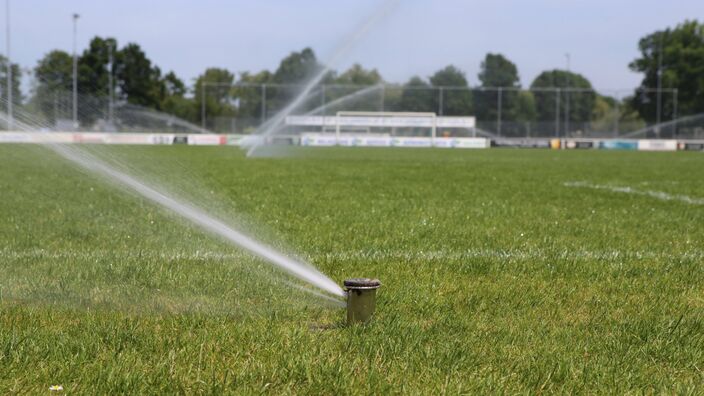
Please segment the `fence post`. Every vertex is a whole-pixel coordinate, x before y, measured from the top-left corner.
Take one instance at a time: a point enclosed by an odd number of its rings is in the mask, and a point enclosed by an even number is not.
[[[620,123],[620,114],[621,116],[620,109],[620,95],[618,92],[615,94],[616,100],[615,105],[616,115],[615,120],[614,137],[618,137],[619,133]]]
[[[386,85],[384,84],[382,84],[381,89],[381,110],[379,111],[384,112],[385,110],[385,90]]]
[[[206,82],[201,82],[201,119],[202,117],[201,126],[204,131],[206,128],[206,105],[205,98],[206,86]]]
[[[267,102],[266,93],[266,84],[262,84],[261,87],[262,100],[261,103],[261,125],[259,126],[263,125],[266,119],[266,100]]]
[[[326,86],[325,84],[321,84],[321,108],[323,111],[323,115],[325,115],[326,97]]]
[[[560,114],[560,88],[555,88],[556,102],[555,126],[555,137],[559,137],[560,133],[559,132],[559,126],[560,120],[559,122]]]
[[[677,120],[678,102],[678,90],[676,87],[673,92],[673,114],[672,118],[673,122],[673,135],[676,139],[677,135],[678,128],[677,127],[677,123],[676,118]]]
[[[502,94],[503,90],[502,87],[498,87],[497,104],[497,135],[501,137],[502,117]]]
[[[444,105],[443,100],[444,99],[443,95],[444,91],[443,90],[443,86],[439,87],[439,107],[438,111],[439,115],[443,116],[443,109]]]

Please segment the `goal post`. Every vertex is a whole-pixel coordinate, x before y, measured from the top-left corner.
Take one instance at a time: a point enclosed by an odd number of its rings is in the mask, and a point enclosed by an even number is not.
[[[437,117],[435,113],[431,112],[375,112],[353,111],[338,111],[335,117],[335,128],[336,140],[340,140],[342,129],[345,127],[357,127],[383,129],[391,128],[392,132],[396,128],[430,128],[430,133],[431,141],[434,142],[436,138],[437,124]]]
[[[322,146],[435,147],[461,147],[472,148],[486,145],[486,139],[476,137],[476,119],[472,116],[439,116],[431,112],[380,112],[358,111],[340,111],[331,116],[308,115],[293,115],[286,118],[286,123],[291,136],[298,136],[301,145]]]

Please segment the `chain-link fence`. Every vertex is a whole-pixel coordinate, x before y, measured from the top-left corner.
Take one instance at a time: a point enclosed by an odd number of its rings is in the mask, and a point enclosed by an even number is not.
[[[641,131],[654,137],[672,137],[678,135],[677,122],[665,130],[648,130],[655,121],[647,123],[628,105],[634,95],[640,95],[641,102],[661,103],[660,123],[670,122],[677,119],[677,89],[615,90],[598,91],[582,88],[537,88],[531,89],[406,86],[391,84],[362,86],[327,84],[312,90],[301,106],[293,110],[291,114],[332,115],[339,111],[433,112],[441,116],[475,116],[477,121],[477,127],[484,135],[501,137],[619,137]],[[285,107],[303,89],[300,85],[239,83],[234,85],[207,83],[200,88],[201,113],[200,117],[201,127],[223,133],[252,133],[260,125]],[[231,115],[212,114],[213,101],[230,107]]]
[[[678,93],[676,89],[616,90],[598,90],[579,88],[537,88],[531,89],[410,86],[394,84],[382,84],[369,86],[324,84],[311,90],[298,107],[291,111],[291,115],[334,115],[340,111],[391,112],[433,112],[440,116],[472,116],[476,118],[476,135],[495,137],[641,137],[662,138],[675,137],[704,138],[700,118],[684,118],[678,122]],[[302,90],[302,86],[287,84],[254,84],[250,83],[222,84],[206,83],[198,87],[192,97],[183,98],[183,111],[177,115],[117,100],[111,100],[107,94],[86,94],[63,89],[50,90],[44,85],[37,88],[23,100],[15,102],[13,116],[30,125],[38,125],[49,130],[182,132],[189,133],[207,132],[248,134],[257,132],[259,127],[287,107]],[[659,106],[660,123],[643,121],[630,104],[635,99],[647,106]],[[7,129],[8,125],[0,120],[0,128]],[[6,112],[7,104],[5,100],[1,105]]]

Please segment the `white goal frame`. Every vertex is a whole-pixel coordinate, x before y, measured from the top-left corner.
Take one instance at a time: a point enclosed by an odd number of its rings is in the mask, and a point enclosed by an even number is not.
[[[437,117],[436,113],[430,112],[380,112],[358,111],[337,111],[335,118],[335,135],[338,142],[341,136],[341,126],[348,126],[377,127],[411,127],[418,126],[431,128],[431,141],[434,143],[436,139],[437,123]],[[405,117],[407,121],[409,118],[430,119],[429,125],[414,125],[408,122],[405,123],[401,122],[396,123],[392,122],[379,124],[371,122],[367,124],[360,124],[345,122],[348,118],[353,118],[356,117],[365,117],[370,118],[377,117],[382,118],[386,117],[390,120]]]

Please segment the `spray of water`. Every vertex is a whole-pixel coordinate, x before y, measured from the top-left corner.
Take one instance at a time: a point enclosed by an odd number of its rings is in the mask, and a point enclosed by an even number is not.
[[[357,28],[353,32],[347,39],[342,42],[322,69],[304,85],[301,91],[289,104],[276,114],[266,123],[262,125],[254,136],[244,140],[242,144],[247,150],[247,155],[253,155],[258,148],[266,142],[266,138],[276,133],[287,116],[291,115],[293,111],[300,107],[307,100],[310,93],[342,58],[348,54],[355,44],[361,40],[376,24],[386,17],[399,2],[399,0],[385,0],[380,7]]]
[[[315,115],[323,113],[329,109],[334,108],[340,105],[367,95],[380,90],[384,88],[383,84],[379,84],[364,88],[347,95],[343,96],[332,101],[324,105],[322,105],[306,113],[305,115]]]
[[[122,172],[118,170],[85,151],[79,146],[72,146],[57,144],[46,144],[47,147],[62,157],[83,168],[110,181],[121,184],[145,198],[189,221],[202,229],[246,250],[298,278],[330,294],[341,297],[345,295],[343,290],[333,281],[311,266],[293,259],[264,244],[205,212],[205,211],[191,203],[180,200],[135,177]],[[15,126],[26,131],[34,131],[44,128],[41,124],[37,125],[30,125],[23,122],[16,122]],[[7,118],[4,113],[0,118]]]

